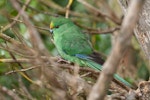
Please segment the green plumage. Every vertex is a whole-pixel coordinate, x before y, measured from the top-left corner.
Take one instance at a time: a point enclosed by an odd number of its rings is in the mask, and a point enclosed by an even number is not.
[[[61,17],[59,18],[53,18],[51,22],[50,27],[52,31],[54,42],[55,45],[60,55],[65,59],[72,62],[79,64],[81,66],[88,66],[94,69],[98,70],[102,70],[102,66],[101,66],[104,62],[104,61],[100,55],[101,54],[99,54],[95,52],[94,51],[89,40],[88,41],[87,35],[82,32],[80,28],[73,23],[70,19],[66,19],[66,18]],[[117,75],[115,73],[114,78],[120,81],[126,85],[128,86],[132,86],[129,83]]]

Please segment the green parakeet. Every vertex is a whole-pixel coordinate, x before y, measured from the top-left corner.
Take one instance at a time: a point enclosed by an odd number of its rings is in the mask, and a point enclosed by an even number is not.
[[[103,58],[101,57],[99,53],[95,52],[89,40],[86,35],[86,34],[83,33],[80,28],[73,23],[70,19],[68,19],[61,17],[57,17],[59,18],[53,18],[50,24],[50,32],[52,33],[53,37],[53,41],[58,51],[62,58],[69,61],[80,65],[81,66],[87,66],[97,70],[102,70],[102,65],[104,62]],[[122,78],[116,74],[115,73],[114,78],[126,85],[130,87],[131,87],[131,84],[130,84]]]

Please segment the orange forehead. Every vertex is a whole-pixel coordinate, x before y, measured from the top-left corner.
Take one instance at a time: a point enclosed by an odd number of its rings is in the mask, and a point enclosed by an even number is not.
[[[52,21],[50,24],[50,29],[54,28],[54,23]]]

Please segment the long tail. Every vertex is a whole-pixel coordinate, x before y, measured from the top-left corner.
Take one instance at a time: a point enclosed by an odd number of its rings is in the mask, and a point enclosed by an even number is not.
[[[102,71],[100,70],[102,70],[102,66],[101,65],[94,62],[90,60],[86,61],[87,66],[88,66],[94,69]],[[119,76],[120,75],[114,74],[114,78],[119,81],[125,85],[129,87],[132,87],[132,85],[128,82]]]

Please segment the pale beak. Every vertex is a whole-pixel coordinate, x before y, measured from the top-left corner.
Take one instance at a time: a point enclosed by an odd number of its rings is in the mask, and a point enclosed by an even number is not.
[[[52,29],[48,30],[51,31],[49,32],[53,34],[53,30]]]

